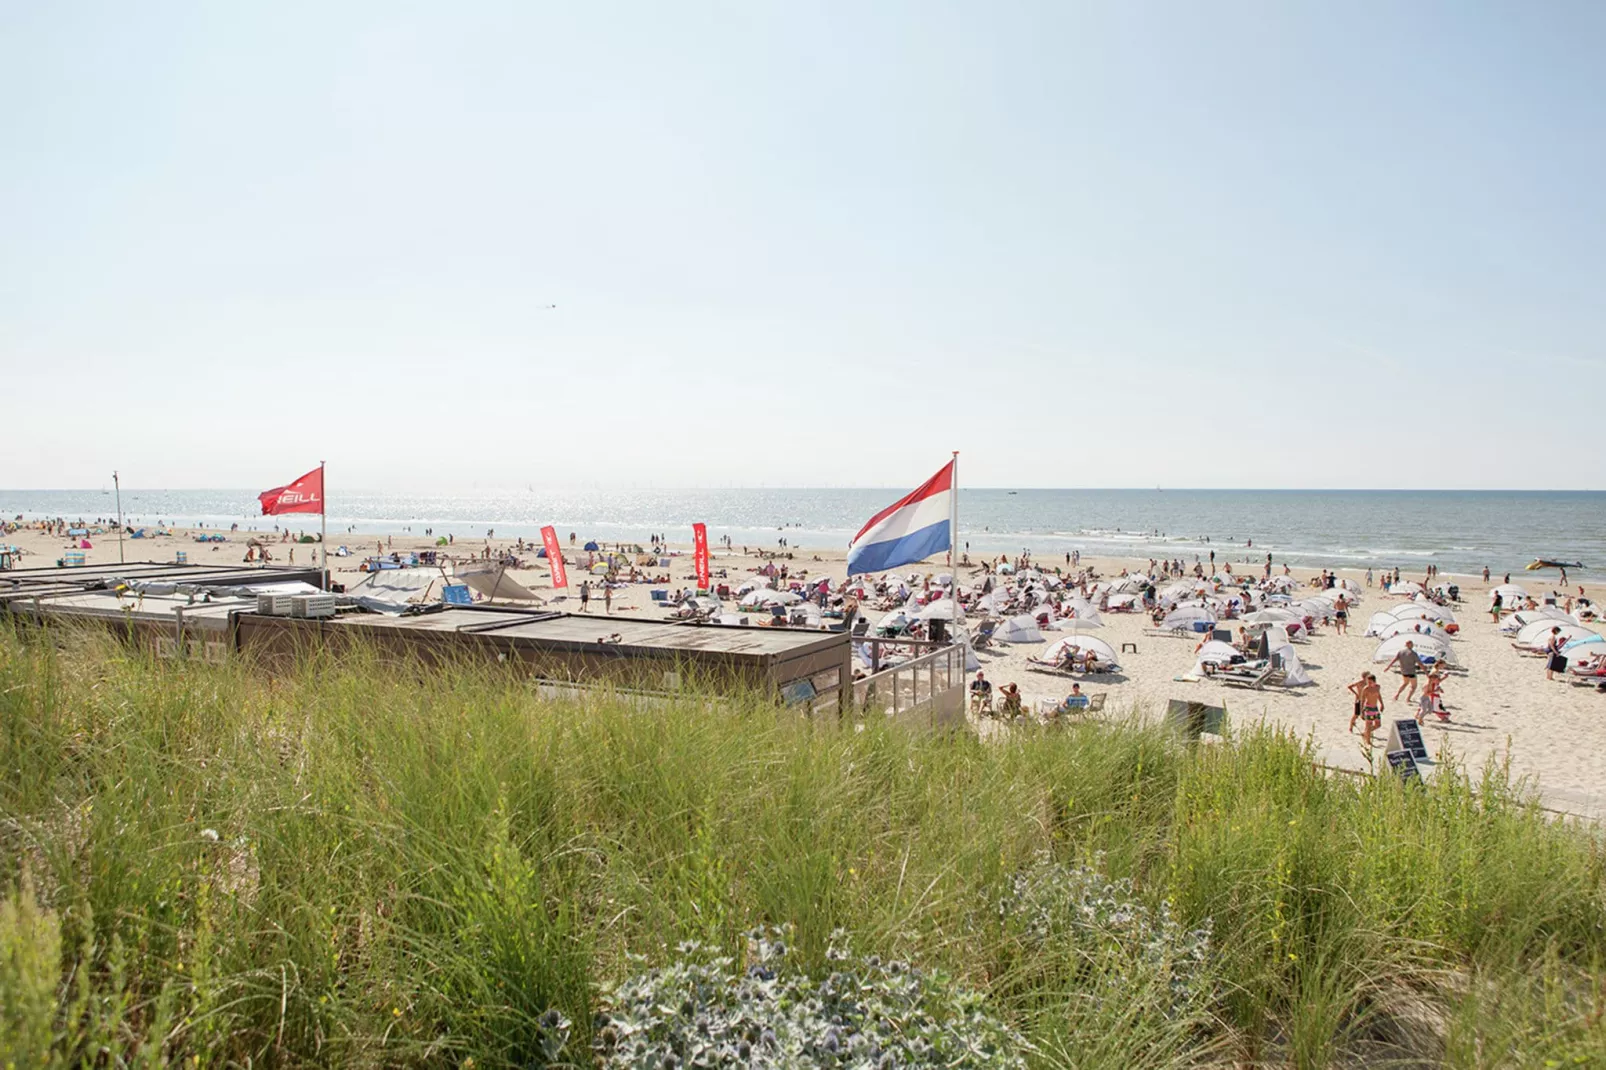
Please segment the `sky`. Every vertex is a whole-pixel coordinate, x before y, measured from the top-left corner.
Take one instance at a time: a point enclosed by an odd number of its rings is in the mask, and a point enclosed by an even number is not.
[[[640,3],[0,3],[0,488],[102,487],[115,467],[131,487],[274,486],[325,459],[348,487],[446,492],[456,487],[911,486],[959,450],[969,486],[1606,488],[1600,384],[1606,375],[1605,5],[1597,3],[1002,2]]]

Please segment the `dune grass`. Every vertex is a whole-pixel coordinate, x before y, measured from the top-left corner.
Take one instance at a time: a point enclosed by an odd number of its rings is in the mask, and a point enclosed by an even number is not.
[[[603,693],[549,700],[511,670],[487,665],[404,671],[355,654],[307,657],[291,671],[155,661],[102,635],[14,630],[0,627],[0,1065],[533,1065],[550,1056],[541,1017],[555,1008],[574,1024],[560,1060],[586,1066],[606,987],[675,960],[688,940],[740,957],[755,926],[788,926],[800,968],[823,971],[836,932],[862,953],[897,958],[963,981],[1020,1037],[1030,1066],[1606,1066],[1606,857],[1595,829],[1560,823],[1523,799],[1497,767],[1471,778],[1445,770],[1428,789],[1321,774],[1305,742],[1267,731],[1196,749],[1134,724],[1017,731],[999,742],[807,719],[760,702],[686,698],[647,706]],[[1210,934],[1184,986],[1158,927]],[[1139,912],[1160,920],[1129,941]]]

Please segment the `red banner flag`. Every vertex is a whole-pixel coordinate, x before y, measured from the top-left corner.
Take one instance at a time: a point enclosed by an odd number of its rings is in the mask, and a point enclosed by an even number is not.
[[[694,541],[694,562],[699,590],[708,590],[710,586],[710,576],[709,553],[707,537],[706,524],[697,522],[693,525]]]
[[[541,529],[541,533],[551,574],[553,588],[562,588],[567,587],[566,569],[559,540],[554,527],[546,526]]]
[[[320,466],[289,484],[263,492],[259,496],[263,515],[275,515],[287,513],[324,513],[323,470]]]

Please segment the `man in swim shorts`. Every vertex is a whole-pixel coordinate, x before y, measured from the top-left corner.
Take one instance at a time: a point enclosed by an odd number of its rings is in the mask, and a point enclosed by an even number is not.
[[[1421,667],[1421,660],[1414,648],[1414,641],[1407,640],[1404,646],[1385,667],[1385,671],[1397,665],[1402,677],[1402,682],[1396,693],[1396,700],[1409,688],[1406,702],[1414,701],[1417,685],[1417,674]]]

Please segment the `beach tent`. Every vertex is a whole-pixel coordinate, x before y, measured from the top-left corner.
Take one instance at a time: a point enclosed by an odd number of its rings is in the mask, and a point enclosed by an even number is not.
[[[1513,645],[1521,649],[1541,652],[1547,649],[1554,628],[1559,628],[1564,641],[1568,642],[1596,635],[1592,629],[1579,624],[1572,624],[1555,620],[1538,620],[1524,627],[1517,634]]]
[[[1123,610],[1136,605],[1140,596],[1135,594],[1115,594],[1108,597],[1105,601],[1107,609],[1113,611]]]
[[[1532,610],[1519,610],[1503,618],[1499,626],[1499,631],[1504,634],[1514,635],[1530,624],[1543,620],[1551,620],[1562,623],[1578,623],[1577,619],[1555,606],[1543,606]]]
[[[1241,656],[1241,652],[1227,642],[1212,639],[1204,643],[1197,652],[1197,659],[1199,663],[1226,663],[1231,661],[1234,657]]]
[[[1431,657],[1446,664],[1454,665],[1459,663],[1453,653],[1450,643],[1430,635],[1414,634],[1401,634],[1382,641],[1373,653],[1372,659],[1373,663],[1386,663],[1392,660],[1396,653],[1403,649],[1406,642],[1412,642],[1415,650],[1424,658]]]
[[[1246,615],[1242,620],[1248,624],[1258,624],[1281,623],[1301,620],[1301,615],[1289,609],[1275,608],[1265,608]]]
[[[1084,635],[1074,635],[1061,638],[1049,644],[1038,657],[1038,661],[1056,664],[1061,660],[1067,651],[1073,648],[1095,655],[1099,661],[1113,666],[1117,661],[1114,649],[1106,642],[1100,639]]]
[[[1054,631],[1079,633],[1104,628],[1103,622],[1096,613],[1086,617],[1052,619],[1049,624],[1049,628]]]
[[[1572,640],[1565,645],[1562,652],[1570,658],[1587,654],[1599,653],[1601,649],[1606,649],[1606,637],[1598,634],[1593,634]]]
[[[1391,608],[1388,612],[1396,619],[1403,620],[1425,618],[1444,623],[1456,623],[1454,616],[1449,610],[1431,603],[1411,602]]]
[[[1380,611],[1371,615],[1364,635],[1374,637],[1378,636],[1383,629],[1400,621],[1393,614],[1385,611]]]
[[[966,616],[962,606],[952,598],[944,598],[935,600],[912,615],[911,620],[928,621],[934,620],[955,621],[964,621]]]
[[[598,543],[594,541],[587,541],[583,547],[584,550],[590,552],[597,552],[600,548]]]
[[[753,608],[777,605],[790,605],[802,600],[800,596],[794,592],[765,589],[757,589],[750,592],[739,599],[739,606],[746,608]]]
[[[1314,681],[1304,667],[1293,646],[1285,644],[1279,648],[1274,645],[1271,654],[1277,665],[1284,673],[1283,686],[1289,687],[1308,686],[1314,685]]]
[[[1029,614],[1025,614],[1007,619],[998,626],[993,635],[994,641],[1020,644],[1041,642],[1043,637],[1034,617]]]
[[[1368,628],[1368,635],[1374,634],[1381,639],[1388,639],[1398,635],[1414,636],[1419,635],[1429,635],[1435,638],[1448,641],[1450,637],[1437,622],[1421,618],[1395,620],[1374,633]]]
[[[1390,593],[1395,594],[1407,594],[1412,595],[1423,593],[1424,589],[1422,585],[1414,581],[1403,580],[1390,586]]]
[[[1528,594],[1524,588],[1515,584],[1503,584],[1490,589],[1489,594],[1491,601],[1496,594],[1500,595],[1505,605],[1509,606],[1515,601],[1520,601],[1528,598]]]
[[[1216,614],[1213,610],[1200,606],[1179,606],[1166,616],[1162,622],[1161,627],[1165,629],[1190,629],[1195,622],[1202,621],[1214,622],[1217,618]]]

